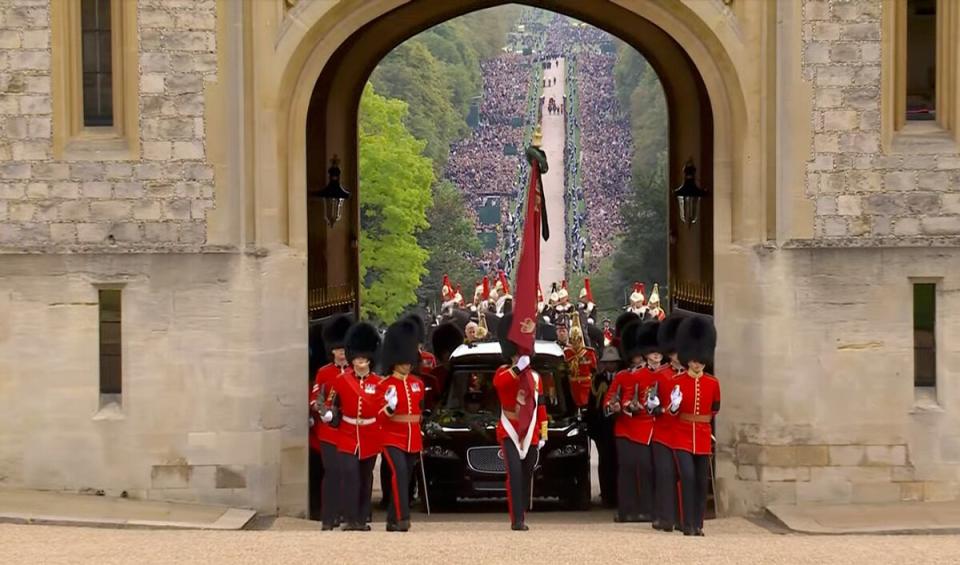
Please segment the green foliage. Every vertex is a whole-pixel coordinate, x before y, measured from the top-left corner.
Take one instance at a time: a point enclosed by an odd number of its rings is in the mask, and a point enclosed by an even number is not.
[[[360,211],[361,219],[360,252],[361,307],[363,316],[386,323],[392,323],[404,309],[416,301],[416,291],[426,270],[428,252],[418,244],[417,233],[428,227],[426,211],[431,204],[430,187],[434,179],[431,161],[421,155],[425,145],[405,129],[403,121],[408,107],[403,101],[389,99],[377,94],[369,83],[361,98],[359,119],[360,175]]]
[[[630,109],[631,129],[634,146],[633,173],[635,177],[647,175],[656,167],[661,155],[667,151],[668,117],[664,93],[657,74],[638,51],[629,45],[621,43],[617,62],[614,69],[614,76],[617,96],[622,107]]]
[[[453,281],[472,281],[476,276],[476,268],[468,257],[479,254],[481,246],[473,225],[466,213],[462,195],[454,185],[447,180],[434,184],[433,197],[433,204],[427,214],[430,219],[430,226],[420,236],[420,244],[430,251],[430,257],[426,264],[428,274],[418,291],[421,304],[428,304],[440,297],[440,287],[443,275],[448,273]]]

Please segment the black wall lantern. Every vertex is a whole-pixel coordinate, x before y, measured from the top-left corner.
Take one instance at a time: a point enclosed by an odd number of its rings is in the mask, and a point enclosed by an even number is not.
[[[683,170],[684,174],[684,180],[680,187],[674,190],[674,194],[677,200],[680,218],[681,222],[691,226],[699,221],[701,201],[708,193],[698,186],[695,179],[696,175],[696,168],[691,158],[685,165]]]
[[[339,159],[337,155],[334,155],[331,161],[331,165],[328,171],[329,180],[326,186],[320,191],[313,195],[324,200],[324,213],[328,226],[332,227],[342,216],[343,205],[350,196],[349,192],[345,190],[340,181],[341,171],[339,165]]]

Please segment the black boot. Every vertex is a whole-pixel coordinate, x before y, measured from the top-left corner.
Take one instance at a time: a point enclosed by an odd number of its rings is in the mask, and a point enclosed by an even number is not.
[[[526,526],[524,522],[517,522],[511,524],[511,530],[518,531],[528,531],[530,527]]]
[[[673,525],[669,525],[664,523],[659,520],[655,520],[652,525],[653,529],[666,532],[672,532],[674,528]]]
[[[683,528],[683,535],[686,536],[695,536],[696,534],[696,529],[691,527],[687,527]]]
[[[695,533],[696,536],[701,536],[701,537],[705,536],[704,532],[702,528],[698,528]]]
[[[410,519],[400,520],[397,525],[397,531],[402,532],[406,532],[410,530]]]
[[[399,531],[398,527],[398,523],[392,520],[387,520],[386,525],[386,531],[389,532],[394,532]]]
[[[331,531],[335,529],[338,525],[331,523],[323,523],[321,529],[323,531]]]
[[[371,529],[368,524],[360,523],[351,523],[349,522],[343,525],[342,531],[370,531]]]

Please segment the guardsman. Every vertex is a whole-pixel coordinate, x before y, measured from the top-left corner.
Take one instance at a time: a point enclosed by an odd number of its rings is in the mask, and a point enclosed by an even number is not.
[[[646,317],[647,308],[645,305],[645,286],[643,282],[636,281],[634,284],[634,288],[629,298],[629,302],[626,308],[627,311],[635,314],[642,319]]]
[[[555,315],[554,323],[559,324],[562,322],[569,324],[569,317],[574,307],[569,303],[569,293],[566,280],[564,279],[561,284],[561,286],[557,293],[557,305],[554,307]]]
[[[616,319],[614,327],[614,334],[611,345],[620,348],[620,337],[622,334],[625,327],[633,321],[641,321],[639,316],[631,312],[625,312]],[[622,366],[625,367],[629,360],[624,358],[622,350],[621,351]]]
[[[502,270],[498,272],[498,280],[496,284],[497,291],[496,308],[496,313],[499,317],[506,313],[505,308],[508,301],[512,303],[512,298],[508,281],[504,272]]]
[[[336,381],[349,370],[344,343],[345,336],[351,325],[350,316],[342,315],[334,318],[324,325],[322,335],[325,345],[331,356],[331,362],[319,368],[316,374],[310,397],[313,424],[311,436],[311,448],[316,442],[316,450],[322,463],[322,480],[320,488],[316,489],[311,484],[311,494],[320,490],[321,498],[317,510],[321,518],[323,530],[331,530],[338,526],[342,510],[340,503],[342,488],[342,480],[338,464],[340,459],[337,452],[338,431],[321,418],[325,403]],[[312,448],[311,453],[311,472],[314,464]],[[311,499],[311,513],[314,507]]]
[[[427,392],[427,409],[432,408],[433,404],[445,387],[449,373],[449,357],[457,348],[464,343],[464,336],[460,329],[453,323],[447,322],[437,326],[431,334],[431,345],[437,360],[437,365],[432,374],[436,378],[437,388]]]
[[[555,321],[556,337],[556,343],[562,348],[566,348],[569,344],[569,330],[566,319],[562,319],[559,321]]]
[[[384,459],[389,470],[390,497],[387,509],[386,530],[404,532],[410,529],[410,492],[418,455],[423,447],[420,420],[424,405],[425,386],[422,380],[411,373],[420,362],[418,329],[415,323],[407,317],[395,323],[388,328],[384,338],[381,364],[388,376],[379,382],[377,394],[385,399],[385,403],[380,420]]]
[[[616,347],[607,346],[603,350],[599,363],[599,369],[595,374],[591,392],[591,402],[587,414],[588,430],[597,447],[598,461],[598,472],[601,500],[605,508],[612,508],[616,506],[616,486],[617,476],[616,449],[613,419],[603,416],[603,402],[616,373],[620,370],[620,357]]]
[[[588,405],[593,375],[596,371],[598,362],[595,350],[585,345],[584,333],[580,323],[579,313],[573,312],[571,316],[571,328],[569,334],[569,343],[563,350],[565,362],[567,366],[567,374],[572,398],[578,409],[583,409]]]
[[[659,284],[654,282],[654,286],[650,294],[647,304],[647,317],[656,321],[662,321],[665,319],[666,315],[660,305]]]
[[[537,298],[538,302],[537,305],[537,309],[539,314],[544,314],[544,310],[546,309],[546,305],[542,291],[538,281],[537,288]]]
[[[458,307],[456,292],[447,274],[444,274],[441,290],[441,315],[452,315],[453,311]]]
[[[629,361],[630,367],[617,373],[605,399],[605,412],[615,417],[614,433],[616,438],[618,469],[617,491],[618,495],[618,510],[614,520],[618,522],[641,522],[650,520],[653,492],[652,484],[653,472],[650,444],[652,439],[654,423],[653,408],[648,405],[651,392],[655,387],[656,375],[644,368],[644,355],[656,348],[656,328],[635,320],[626,326],[621,337],[621,350]]]
[[[613,345],[614,333],[611,327],[611,322],[609,318],[604,318],[603,323],[603,344],[604,348],[608,347]]]
[[[344,340],[347,358],[351,365],[351,370],[335,381],[328,399],[327,410],[321,419],[338,427],[338,447],[343,486],[343,496],[342,508],[345,520],[343,530],[348,531],[370,531],[366,521],[370,515],[373,474],[376,458],[381,450],[380,426],[377,418],[385,403],[384,395],[378,394],[377,387],[381,379],[371,369],[379,346],[380,338],[376,328],[368,323],[360,322],[351,327]]]
[[[660,405],[656,413],[653,441],[653,453],[655,472],[655,506],[653,528],[668,532],[680,527],[677,510],[677,494],[679,486],[677,481],[675,449],[675,415],[666,410],[670,403],[670,396],[677,380],[684,370],[678,359],[676,341],[676,333],[683,316],[679,310],[675,310],[661,323],[658,332],[658,342],[661,352],[667,356],[666,362],[658,372],[658,390]]]
[[[594,302],[589,278],[584,278],[584,285],[579,294],[579,301],[578,308],[587,324],[594,324],[594,321],[596,306]]]
[[[543,392],[542,381],[536,371],[532,371],[534,382],[533,394],[529,394],[520,380],[521,373],[530,363],[530,356],[519,356],[515,345],[507,339],[513,316],[509,313],[501,319],[498,329],[502,355],[511,363],[497,369],[493,382],[501,407],[501,416],[496,429],[496,436],[502,450],[507,473],[506,482],[511,529],[519,531],[529,530],[525,523],[526,511],[531,502],[533,472],[547,438],[547,416],[546,409],[540,398]],[[532,413],[532,420],[524,421],[523,416]]]
[[[706,507],[712,450],[712,421],[720,409],[720,392],[719,381],[713,376],[705,372],[705,366],[712,364],[717,336],[711,316],[691,315],[681,322],[677,330],[677,345],[679,361],[688,369],[678,377],[670,396],[669,412],[677,415],[675,437],[683,511],[683,535],[703,535],[703,521]]]
[[[458,283],[455,290],[453,299],[457,308],[465,308],[466,305],[463,297],[461,289],[461,285]]]

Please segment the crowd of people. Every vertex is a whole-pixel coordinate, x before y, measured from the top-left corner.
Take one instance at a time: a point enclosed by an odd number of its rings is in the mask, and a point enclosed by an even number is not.
[[[568,130],[577,132],[575,137],[579,142],[569,149],[567,155],[568,173],[574,182],[568,185],[568,202],[574,203],[574,213],[570,227],[570,262],[575,266],[580,265],[582,270],[592,270],[600,260],[612,254],[616,237],[624,229],[618,206],[629,193],[631,181],[632,139],[628,116],[620,107],[615,91],[613,70],[616,59],[615,54],[602,52],[599,48],[575,55],[575,77],[568,84],[576,90],[576,107],[568,121]],[[589,237],[589,247],[586,242],[584,230]],[[586,206],[577,206],[582,201]],[[589,261],[585,256],[589,250]]]

